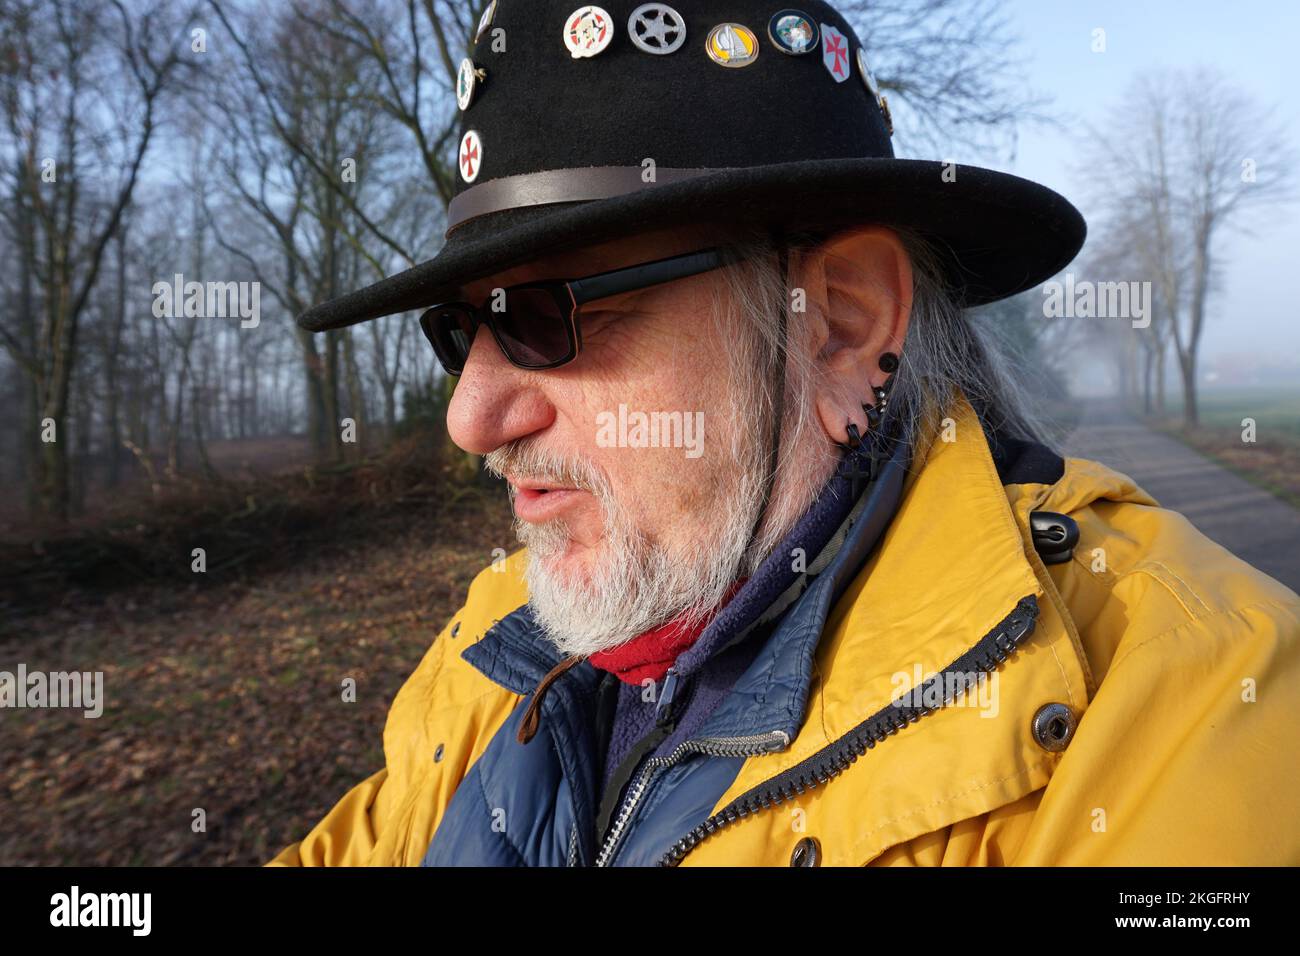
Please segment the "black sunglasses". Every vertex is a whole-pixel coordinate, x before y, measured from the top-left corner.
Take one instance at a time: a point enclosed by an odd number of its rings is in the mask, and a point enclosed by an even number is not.
[[[526,283],[494,291],[479,308],[464,302],[443,303],[428,310],[420,317],[420,325],[448,375],[460,376],[480,325],[487,325],[504,356],[516,367],[533,370],[554,368],[575,360],[582,346],[578,309],[585,303],[706,272],[736,261],[739,256],[729,248],[717,247],[609,271],[582,278]]]

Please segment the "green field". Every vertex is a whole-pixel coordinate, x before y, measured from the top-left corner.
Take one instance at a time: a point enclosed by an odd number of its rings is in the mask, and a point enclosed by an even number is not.
[[[1259,442],[1274,441],[1300,444],[1300,387],[1292,389],[1276,388],[1244,388],[1203,391],[1200,397],[1199,408],[1202,428],[1218,431],[1222,429],[1231,430],[1240,439],[1243,418],[1253,418],[1256,424],[1256,436]]]
[[[1293,505],[1300,507],[1300,388],[1261,387],[1257,388],[1225,388],[1202,391],[1199,402],[1200,425],[1195,429],[1184,429],[1178,412],[1152,424]],[[1243,441],[1244,419],[1253,419],[1255,427],[1254,442]],[[1169,402],[1170,410],[1179,408],[1176,398]]]

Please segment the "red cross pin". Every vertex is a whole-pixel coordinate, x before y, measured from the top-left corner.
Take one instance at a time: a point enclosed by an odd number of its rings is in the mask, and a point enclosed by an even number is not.
[[[826,24],[821,24],[823,55],[823,63],[837,82],[844,82],[848,77],[850,72],[848,68],[849,63],[847,38],[842,33],[833,27]]]
[[[481,157],[482,147],[479,135],[475,130],[467,130],[462,138],[459,153],[459,162],[461,175],[465,182],[473,182],[476,178],[481,167]]]

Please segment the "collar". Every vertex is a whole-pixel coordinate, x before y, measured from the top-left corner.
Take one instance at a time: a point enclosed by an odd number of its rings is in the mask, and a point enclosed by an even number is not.
[[[827,863],[861,865],[887,848],[1007,805],[1046,785],[1063,756],[1039,745],[1032,731],[1044,705],[1063,704],[1081,720],[1095,688],[1079,636],[1060,592],[1033,547],[1027,516],[1033,510],[1070,511],[1102,496],[1132,501],[1122,477],[1073,459],[1065,461],[1064,476],[1004,486],[979,420],[965,400],[952,406],[937,439],[916,454],[897,512],[881,540],[828,615],[811,663],[814,675],[798,736],[787,747],[749,758],[717,802],[713,823],[748,806],[765,806],[830,774],[856,778],[858,784],[819,789],[813,800],[819,820],[848,819],[872,822],[827,855]],[[993,670],[987,690],[959,707],[943,706],[913,729],[899,724],[882,732],[897,738],[847,767],[827,762],[862,726],[886,713],[898,696],[950,667],[980,667],[968,654],[1024,601],[1037,605],[1036,624],[1016,653]],[[759,828],[750,832],[761,839],[775,830]],[[695,862],[721,862],[705,853]]]
[[[639,685],[646,679],[659,683],[677,660],[695,646],[710,624],[746,584],[747,578],[741,578],[733,583],[716,608],[702,617],[686,618],[680,615],[615,647],[590,655],[588,659],[598,669],[612,674],[625,684]]]
[[[943,429],[927,445],[916,450],[896,513],[875,549],[853,572],[848,586],[823,616],[808,615],[803,625],[818,631],[801,646],[813,680],[799,703],[800,732],[793,745],[736,778],[735,793],[795,765],[842,738],[869,717],[885,709],[900,693],[950,666],[993,631],[1028,597],[1038,606],[1037,623],[1024,650],[1008,668],[1007,686],[1015,689],[1000,696],[1001,720],[962,721],[970,748],[988,747],[995,724],[1010,755],[1042,757],[1026,734],[1036,708],[1049,701],[1064,702],[1077,716],[1085,711],[1093,686],[1085,655],[1066,607],[1033,547],[1026,516],[1033,509],[1065,510],[1052,484],[1021,485],[1018,493],[1009,492],[996,468],[985,432],[971,405],[962,398],[953,407]]]

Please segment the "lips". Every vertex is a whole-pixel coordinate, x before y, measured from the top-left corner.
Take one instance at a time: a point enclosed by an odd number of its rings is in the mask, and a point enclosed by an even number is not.
[[[589,496],[589,492],[574,488],[531,482],[516,483],[511,482],[514,493],[514,509],[517,516],[522,520],[534,523],[544,522],[556,518],[565,510]]]

